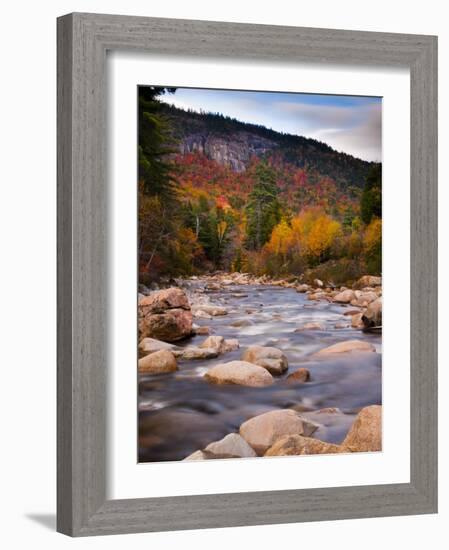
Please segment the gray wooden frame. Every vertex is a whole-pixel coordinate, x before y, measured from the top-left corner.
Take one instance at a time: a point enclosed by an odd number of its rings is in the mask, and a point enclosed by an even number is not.
[[[235,526],[428,513],[437,512],[437,37],[429,36],[270,26],[76,13],[58,18],[58,484],[57,531],[74,536]],[[240,58],[290,62],[299,61],[408,67],[411,74],[411,483],[351,487],[118,500],[106,500],[106,442],[107,312],[107,254],[106,95],[105,60],[107,50],[132,50],[143,52],[236,59]]]

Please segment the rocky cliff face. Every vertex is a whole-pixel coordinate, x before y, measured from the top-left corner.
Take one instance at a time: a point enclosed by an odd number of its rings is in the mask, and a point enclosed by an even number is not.
[[[212,133],[196,133],[185,136],[180,142],[179,149],[182,154],[197,152],[201,152],[209,158],[214,160],[223,165],[229,166],[233,170],[237,172],[243,172],[247,167],[251,157],[256,156],[260,157],[267,152],[277,148],[278,144],[271,140],[246,132],[237,132],[232,135],[232,139],[228,139]]]

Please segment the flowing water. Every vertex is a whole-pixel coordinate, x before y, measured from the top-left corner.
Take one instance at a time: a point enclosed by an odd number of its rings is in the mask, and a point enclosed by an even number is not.
[[[294,408],[321,425],[313,437],[333,443],[339,443],[343,440],[357,413],[364,406],[381,403],[381,335],[365,334],[350,327],[350,317],[342,315],[352,307],[320,301],[308,301],[306,295],[289,288],[252,285],[230,285],[223,290],[208,293],[212,303],[227,307],[229,314],[208,319],[195,319],[196,324],[209,326],[214,334],[229,338],[239,338],[240,349],[209,360],[179,361],[179,370],[174,373],[156,376],[139,375],[139,462],[179,460],[232,432],[237,432],[241,423],[252,417],[274,409]],[[212,385],[202,377],[208,369],[217,364],[239,359],[244,349],[250,345],[274,346],[282,350],[288,358],[289,369],[283,376],[276,377],[273,385],[261,389],[234,385]],[[347,353],[321,359],[311,357],[315,351],[341,341],[359,339],[368,341],[376,346],[377,353]],[[311,382],[294,384],[287,380],[287,375],[304,366],[311,372]],[[322,323],[324,330],[293,332],[296,328],[310,321]],[[179,345],[198,345],[208,336],[196,336]],[[236,327],[230,325],[238,320],[249,321],[248,326]],[[339,408],[341,412],[313,412],[324,408]],[[336,323],[346,323],[347,328],[335,328]],[[200,282],[190,283],[201,286]]]

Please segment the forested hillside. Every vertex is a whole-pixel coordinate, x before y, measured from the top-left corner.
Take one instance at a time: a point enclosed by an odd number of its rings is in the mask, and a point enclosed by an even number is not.
[[[337,152],[324,143],[302,137],[278,133],[264,127],[243,123],[220,115],[182,111],[159,101],[162,94],[171,93],[167,89],[144,87],[139,91],[139,267],[141,279],[147,282],[165,276],[187,275],[219,269],[250,272],[259,274],[309,276],[322,274],[338,283],[353,279],[366,272],[374,274],[381,272],[381,166]]]

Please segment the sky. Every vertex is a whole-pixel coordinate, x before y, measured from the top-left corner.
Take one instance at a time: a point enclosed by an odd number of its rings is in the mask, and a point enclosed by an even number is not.
[[[243,121],[262,125],[277,131],[313,138],[326,143],[336,150],[344,152],[368,161],[381,161],[381,97],[372,97],[266,92],[237,91],[178,88],[175,93],[161,96],[161,100],[181,108],[223,114]]]

